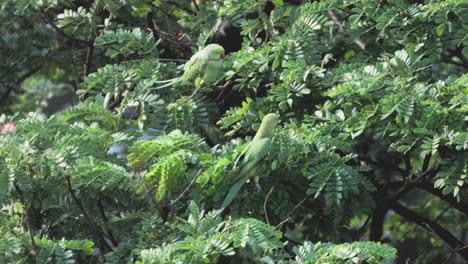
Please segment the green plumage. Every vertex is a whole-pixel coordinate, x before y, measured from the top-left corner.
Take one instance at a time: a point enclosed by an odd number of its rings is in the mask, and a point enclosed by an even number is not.
[[[203,49],[194,54],[190,59],[184,66],[184,72],[182,76],[177,78],[160,82],[158,83],[168,83],[164,85],[159,87],[157,89],[173,85],[177,83],[181,83],[187,85],[194,84],[196,89],[200,88],[202,84],[212,84],[217,80],[219,73],[222,68],[222,60],[224,57],[224,48],[217,44],[210,44]]]
[[[245,182],[252,177],[255,176],[258,165],[267,155],[270,149],[273,135],[279,116],[276,114],[271,113],[266,115],[263,119],[259,129],[253,139],[241,154],[238,160],[242,159],[239,165],[239,172],[233,180],[233,183],[226,197],[223,202],[222,207],[224,210],[231,203]]]

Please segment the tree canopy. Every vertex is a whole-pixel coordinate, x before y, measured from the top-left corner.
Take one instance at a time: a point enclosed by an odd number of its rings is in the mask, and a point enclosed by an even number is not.
[[[342,0],[301,1],[297,0],[176,0],[117,0],[71,1],[1,0],[0,5],[0,221],[0,263],[390,263],[463,263],[468,261],[468,132],[467,128],[468,94],[468,6],[464,0],[386,1]],[[268,153],[255,162],[254,175],[259,178],[259,190],[252,179],[242,186],[227,209],[220,208],[239,171],[238,164],[267,113],[278,113],[279,121],[268,144]],[[222,46],[226,54],[214,83],[162,83],[184,75],[184,65],[197,51],[214,42]]]

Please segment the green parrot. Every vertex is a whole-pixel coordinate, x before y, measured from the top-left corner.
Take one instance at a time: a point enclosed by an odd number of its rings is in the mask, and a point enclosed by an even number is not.
[[[179,83],[181,83],[185,85],[194,84],[196,89],[200,88],[202,84],[206,83],[211,84],[215,82],[222,67],[222,60],[225,56],[225,51],[223,47],[217,44],[209,44],[204,48],[193,55],[190,59],[184,66],[184,72],[182,76],[173,79],[157,82],[158,83],[165,83],[165,84],[156,88],[157,89],[163,88],[169,86]]]
[[[276,126],[279,118],[279,114],[269,113],[263,118],[259,129],[253,139],[239,157],[235,163],[234,167],[237,167],[238,160],[240,161],[239,168],[239,172],[233,180],[233,184],[230,188],[228,193],[223,202],[222,209],[227,208],[233,200],[245,182],[253,176],[255,176],[255,181],[258,188],[258,178],[255,174],[259,163],[262,159],[266,157],[269,151]]]

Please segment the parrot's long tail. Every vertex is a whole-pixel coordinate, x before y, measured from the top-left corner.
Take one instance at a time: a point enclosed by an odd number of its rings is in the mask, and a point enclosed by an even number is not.
[[[178,77],[170,79],[159,81],[155,81],[155,83],[169,83],[177,80],[181,77]]]
[[[171,86],[178,83],[182,81],[182,78],[175,78],[173,79],[162,81],[155,82],[155,84],[161,84],[163,85],[152,88],[152,90],[157,89],[159,89]]]
[[[226,209],[231,203],[237,195],[241,188],[243,186],[247,179],[240,179],[240,180],[233,184],[229,190],[229,191],[222,204],[221,209]]]

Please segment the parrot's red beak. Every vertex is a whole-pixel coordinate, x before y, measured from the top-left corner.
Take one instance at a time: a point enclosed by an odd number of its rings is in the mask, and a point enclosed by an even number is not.
[[[221,55],[221,56],[224,60],[225,56],[225,52],[224,51]]]

